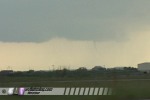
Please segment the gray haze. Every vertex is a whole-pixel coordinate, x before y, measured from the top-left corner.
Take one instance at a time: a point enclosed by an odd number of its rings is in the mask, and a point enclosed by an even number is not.
[[[47,41],[53,38],[65,38],[71,40],[104,41],[127,41],[132,33],[132,32],[145,29],[149,25],[150,21],[150,1],[148,0],[0,0],[0,41],[5,42],[42,42]]]
[[[46,70],[50,68],[52,69],[52,65],[55,65],[56,69],[59,66],[69,66],[72,68],[84,67],[89,68],[98,65],[109,67],[120,66],[131,66],[136,67],[138,63],[150,61],[150,38],[150,0],[0,0],[0,66],[0,70],[6,69],[9,66],[13,68],[13,70],[29,70],[29,68],[36,70]]]

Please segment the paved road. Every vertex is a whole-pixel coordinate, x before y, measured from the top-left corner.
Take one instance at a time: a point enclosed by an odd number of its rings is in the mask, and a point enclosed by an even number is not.
[[[71,83],[76,82],[81,82],[79,83],[84,82],[82,83],[87,82],[107,82],[111,81],[109,82],[116,81],[150,81],[150,79],[119,79],[117,80],[65,80],[59,81],[61,80],[57,81],[38,81],[34,82],[36,81],[24,82],[26,81],[22,82],[10,82],[11,83],[41,83],[50,82],[54,82],[67,83],[65,82],[69,83],[67,82]],[[5,84],[10,83],[8,82],[3,82],[1,83],[7,83]]]

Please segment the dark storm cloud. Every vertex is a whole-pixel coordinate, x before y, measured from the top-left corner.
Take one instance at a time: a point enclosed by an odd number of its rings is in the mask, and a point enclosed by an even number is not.
[[[121,41],[126,39],[129,35],[128,31],[136,30],[139,27],[144,27],[144,25],[149,25],[149,21],[150,13],[149,15],[150,5],[150,1],[134,0],[112,0],[114,1],[106,0],[10,0],[1,0],[0,3],[0,41],[7,42],[40,42],[49,40],[56,37],[71,39],[76,40],[82,40],[103,41],[107,41],[111,40],[116,41]]]

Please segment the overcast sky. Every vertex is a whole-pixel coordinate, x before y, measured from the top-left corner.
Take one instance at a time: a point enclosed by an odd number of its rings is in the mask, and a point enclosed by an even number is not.
[[[43,69],[47,69],[53,65],[58,66],[71,66],[72,68],[76,68],[80,66],[87,66],[88,69],[96,65],[104,65],[108,67],[119,66],[131,66],[135,67],[138,63],[150,61],[149,53],[150,47],[150,39],[147,37],[150,37],[150,0],[0,0],[0,63],[1,69],[5,69],[9,66],[12,66],[14,70],[27,70],[31,67],[36,70]]]

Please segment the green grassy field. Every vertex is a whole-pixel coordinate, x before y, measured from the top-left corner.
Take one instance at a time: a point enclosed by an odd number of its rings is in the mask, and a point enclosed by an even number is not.
[[[23,77],[25,78],[19,77],[12,77],[14,78],[6,77],[1,77],[0,80],[0,87],[10,87],[14,86],[18,87],[22,86],[27,87],[39,87],[37,86],[46,87],[109,87],[113,89],[113,95],[109,96],[0,96],[0,100],[39,100],[135,100],[150,99],[150,80],[128,80],[124,81],[117,79],[111,81],[105,80],[107,81],[102,80],[104,81],[79,81],[75,80],[69,81],[70,80],[57,81],[54,79],[50,79],[45,77],[41,78],[37,77]]]

